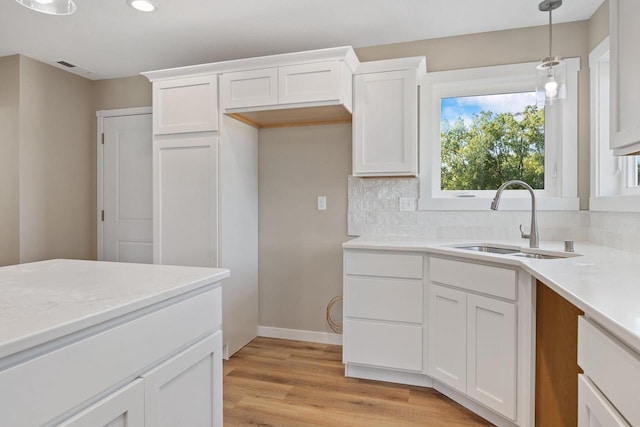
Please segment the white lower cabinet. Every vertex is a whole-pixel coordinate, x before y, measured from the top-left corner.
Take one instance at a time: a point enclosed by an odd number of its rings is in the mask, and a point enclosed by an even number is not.
[[[467,395],[511,419],[515,419],[516,411],[516,350],[517,346],[516,333],[515,304],[473,294],[468,294],[467,302]]]
[[[214,380],[222,375],[221,340],[221,332],[218,332],[182,352],[151,371],[143,375],[145,388],[145,425],[157,427],[173,427],[177,426],[200,427],[222,426],[222,387],[220,381]]]
[[[515,275],[513,270],[490,266],[431,257],[429,273],[430,277],[439,281],[429,283],[429,370],[431,376],[480,403],[512,420],[516,420],[517,368],[517,327],[515,302],[498,299],[499,295],[515,293]],[[475,294],[482,280],[483,274],[494,277],[490,287],[480,289],[496,293],[491,295]]]
[[[115,392],[91,406],[75,416],[59,424],[59,427],[145,427],[144,408],[144,383],[142,379],[139,379]]]
[[[408,371],[422,372],[423,366],[423,256],[418,254],[396,254],[374,251],[345,251],[344,258],[345,267],[344,290],[344,328],[343,359],[346,365],[352,364]]]
[[[429,341],[428,345],[429,361],[429,371],[432,377],[463,393],[466,393],[467,364],[466,351],[466,316],[467,312],[466,305],[466,293],[458,290],[431,284],[429,288]]]
[[[578,427],[628,427],[630,426],[617,411],[600,391],[593,384],[588,378],[579,373],[578,378]]]
[[[405,251],[344,249],[344,318],[343,355],[347,376],[433,387],[497,425],[530,427],[534,426],[534,316],[533,307],[535,283],[530,275],[512,266],[453,257],[432,255]]]
[[[620,342],[592,320],[581,315],[578,320],[578,364],[584,371],[584,375],[579,375],[578,402],[578,427],[587,427],[600,426],[604,427],[617,426],[640,426],[640,408],[638,397],[640,393],[640,355]]]

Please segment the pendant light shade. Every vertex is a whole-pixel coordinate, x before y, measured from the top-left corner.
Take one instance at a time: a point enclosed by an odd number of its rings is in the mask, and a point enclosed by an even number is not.
[[[562,5],[562,0],[544,0],[539,5],[539,10],[545,12],[549,12],[549,56],[543,60],[537,67],[537,81],[536,88],[538,103],[550,105],[559,100],[566,99],[567,95],[566,81],[567,79],[566,62],[561,58],[552,56],[552,10],[556,9]]]
[[[76,10],[76,5],[74,1],[70,0],[15,0],[20,4],[35,11],[52,15],[68,15],[74,13]]]

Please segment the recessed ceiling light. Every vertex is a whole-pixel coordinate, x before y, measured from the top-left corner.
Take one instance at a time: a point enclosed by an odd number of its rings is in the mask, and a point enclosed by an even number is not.
[[[70,0],[15,0],[20,4],[35,11],[47,14],[56,15],[68,15],[74,13],[76,10],[76,5],[74,1]]]
[[[129,5],[137,10],[144,12],[152,12],[156,9],[155,3],[149,0],[128,0]],[[47,1],[49,0],[44,0]]]

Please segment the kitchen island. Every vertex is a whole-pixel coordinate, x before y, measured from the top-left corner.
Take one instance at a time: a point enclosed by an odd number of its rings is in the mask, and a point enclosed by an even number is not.
[[[0,268],[0,426],[101,426],[105,425],[150,426],[222,426],[222,376],[221,281],[229,276],[229,270],[220,269],[65,260],[52,260]]]

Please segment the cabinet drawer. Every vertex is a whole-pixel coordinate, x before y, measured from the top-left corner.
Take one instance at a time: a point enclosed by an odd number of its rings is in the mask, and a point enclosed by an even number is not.
[[[154,134],[165,134],[206,131],[214,131],[218,129],[218,112],[217,75],[176,79],[172,80],[155,82],[153,86],[153,126]]]
[[[344,297],[344,315],[350,317],[416,323],[422,323],[423,303],[423,282],[416,280],[401,280],[381,278],[357,277],[348,277],[345,282]]]
[[[132,380],[143,370],[159,363],[158,357],[169,355],[201,337],[220,329],[221,323],[221,288],[217,288],[174,304],[41,356],[0,372],[0,400],[2,407],[0,414],[0,426],[32,426],[44,424],[122,381],[128,379]],[[109,363],[101,363],[108,359]]]
[[[272,68],[226,73],[222,75],[222,100],[224,109],[244,108],[257,106],[274,105],[278,104],[278,92],[277,88],[278,80],[278,68]]]
[[[638,405],[638,396],[640,396],[640,356],[629,349],[618,343],[598,326],[581,315],[578,322],[578,363],[584,371],[585,375],[589,378],[631,425],[640,425],[640,405]]]
[[[434,282],[462,288],[476,292],[504,298],[516,301],[517,277],[515,270],[446,259],[431,257],[429,261],[429,268],[430,280]]]
[[[347,319],[344,323],[344,362],[362,364],[397,369],[417,371],[422,371],[422,343],[423,332],[421,326],[401,325],[361,321]]]
[[[345,274],[375,276],[404,278],[415,279],[422,279],[423,275],[423,259],[422,255],[410,254],[396,254],[380,252],[354,251],[346,251],[344,260],[345,264]]]
[[[279,76],[279,104],[326,101],[337,100],[340,96],[340,70],[338,61],[328,61],[324,62],[304,64],[280,67],[278,72]]]

